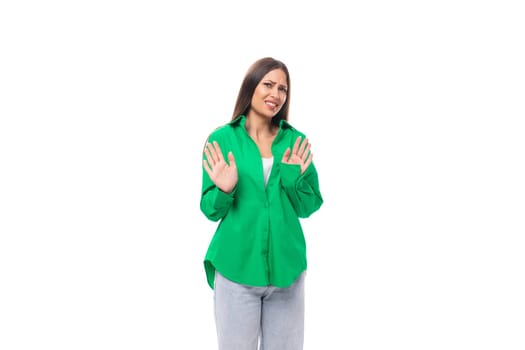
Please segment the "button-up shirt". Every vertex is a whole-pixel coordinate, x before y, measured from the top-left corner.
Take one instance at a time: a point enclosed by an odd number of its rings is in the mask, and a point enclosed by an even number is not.
[[[262,157],[256,144],[245,128],[246,116],[239,117],[213,131],[208,138],[208,142],[217,141],[226,160],[228,152],[233,152],[238,173],[238,181],[233,191],[228,194],[217,188],[203,169],[203,177],[200,207],[205,216],[212,221],[220,221],[206,252],[204,263],[208,284],[214,289],[215,270],[234,282],[252,286],[274,286],[283,288],[291,285],[307,267],[306,244],[300,220],[309,216],[320,208],[323,202],[319,187],[318,176],[313,161],[301,175],[299,165],[281,163],[286,148],[292,149],[298,135],[304,140],[306,136],[285,121],[281,121],[271,148],[274,161],[266,187],[263,170]]]

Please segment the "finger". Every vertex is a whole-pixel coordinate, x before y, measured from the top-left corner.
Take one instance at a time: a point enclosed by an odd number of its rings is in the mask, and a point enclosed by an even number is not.
[[[310,153],[311,144],[309,143],[308,143],[305,148],[302,155],[301,154],[301,159],[302,157],[303,161],[307,160],[308,156]]]
[[[215,161],[212,155],[211,154],[210,150],[211,146],[210,144],[207,144],[204,151],[206,158],[206,159],[209,164],[209,166],[213,167],[215,165]]]
[[[287,163],[287,162],[289,158],[290,152],[290,148],[287,148],[284,153],[281,162],[286,163]]]
[[[228,153],[228,157],[229,165],[231,166],[235,166],[235,160],[232,152],[231,151]]]
[[[313,158],[313,154],[311,153],[310,153],[305,163],[304,164],[304,169],[305,171],[312,162]]]
[[[209,155],[210,165],[214,166],[213,165],[217,162],[216,156],[216,153],[214,145],[212,143],[208,143],[206,148],[207,152],[208,157]]]
[[[216,154],[218,161],[224,160],[223,156],[222,151],[219,145],[215,140],[213,143],[215,147]]]
[[[203,165],[205,170],[208,175],[211,178],[212,171],[207,161],[205,160],[203,160]]]
[[[305,153],[305,151],[309,144],[307,138],[305,138],[301,144],[298,151],[298,155],[302,158],[304,158],[307,153]]]
[[[296,140],[293,147],[292,154],[297,154],[298,148],[301,140],[301,136],[299,136]]]

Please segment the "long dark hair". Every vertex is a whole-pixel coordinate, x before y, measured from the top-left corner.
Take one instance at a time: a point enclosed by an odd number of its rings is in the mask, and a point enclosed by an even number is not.
[[[284,63],[271,57],[266,57],[258,60],[253,63],[248,70],[242,82],[235,105],[234,111],[232,116],[232,120],[241,115],[246,115],[251,107],[251,100],[256,87],[265,75],[272,70],[279,69],[283,70],[286,75],[287,83],[287,97],[285,103],[277,114],[272,119],[272,123],[277,126],[281,120],[288,121],[289,106],[290,100],[290,78],[288,70]]]

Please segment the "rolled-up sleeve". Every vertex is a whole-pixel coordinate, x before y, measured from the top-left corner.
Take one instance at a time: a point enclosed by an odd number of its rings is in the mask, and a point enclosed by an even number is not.
[[[300,165],[280,163],[281,181],[282,186],[294,209],[298,217],[305,218],[309,216],[320,208],[323,202],[319,187],[319,184],[317,172],[313,163],[312,162],[302,175],[300,172]]]

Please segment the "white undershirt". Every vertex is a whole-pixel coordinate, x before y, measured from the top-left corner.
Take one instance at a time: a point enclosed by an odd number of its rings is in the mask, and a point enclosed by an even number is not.
[[[265,186],[266,186],[268,181],[273,163],[273,157],[267,158],[262,157],[263,169],[264,174]]]

